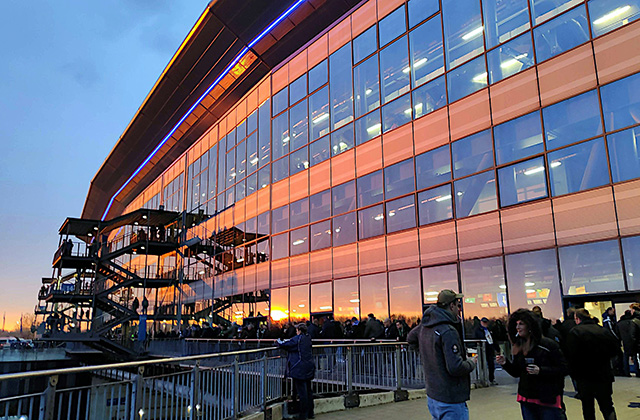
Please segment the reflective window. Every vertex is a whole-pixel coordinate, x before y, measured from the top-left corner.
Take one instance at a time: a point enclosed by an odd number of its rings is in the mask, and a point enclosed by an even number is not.
[[[552,149],[573,143],[588,138],[601,135],[602,131],[602,126],[597,94],[596,90],[585,93],[561,102],[543,109],[543,119],[544,123],[546,140],[548,149]]]
[[[329,115],[328,90],[327,86],[309,97],[309,112],[311,140],[312,141],[328,133],[330,120]],[[274,127],[274,135],[276,133]]]
[[[624,285],[619,245],[617,240],[606,241],[569,246],[559,248],[559,254],[560,266],[564,295],[578,295],[590,293],[619,291],[624,290]]]
[[[613,182],[620,182],[640,177],[640,128],[636,128],[623,131],[607,136],[607,141],[609,153]]]
[[[540,120],[540,113],[536,111],[494,127],[494,135],[496,159],[496,164],[501,165],[516,160],[544,152],[541,123]]]
[[[383,128],[383,132],[386,132],[401,126],[411,121],[412,117],[412,113],[410,101],[411,97],[408,94],[386,105],[382,108]]]
[[[320,63],[313,68],[308,72],[309,82],[308,80],[309,88],[309,92],[313,92],[320,87],[326,83],[327,83],[328,79],[327,60],[325,59]]]
[[[410,33],[411,67],[412,82],[414,87],[418,86],[444,73],[444,61],[441,20],[436,16]]]
[[[536,25],[557,15],[577,4],[582,3],[583,0],[530,0],[531,12],[534,23]]]
[[[358,207],[363,207],[383,201],[383,172],[380,170],[364,176],[357,179]]]
[[[479,0],[442,0],[442,6],[445,40],[445,46],[447,55],[447,68],[450,69],[480,54],[484,51],[483,35],[483,25],[481,15]]]
[[[288,112],[285,112],[273,119],[273,129],[272,152],[272,158],[275,160],[285,155],[289,152],[289,144],[290,140],[289,131],[289,127]]]
[[[270,100],[266,100],[259,108],[258,113],[258,133],[259,165],[261,167],[269,163],[270,159],[271,128],[270,109]]]
[[[413,160],[411,158],[395,164],[384,169],[385,195],[386,199],[391,199],[411,192],[415,190],[414,177],[415,173]]]
[[[253,174],[248,177],[246,182],[247,186],[246,185],[247,191],[247,196],[251,195],[253,193],[258,190],[258,174],[259,173],[255,172]]]
[[[332,282],[323,282],[325,283],[312,284],[310,285],[311,299],[311,304],[310,309],[312,313],[331,311],[332,309]]]
[[[272,164],[273,171],[272,172],[272,182],[274,183],[289,177],[289,158],[285,157],[277,161]]]
[[[246,195],[245,182],[246,181],[242,180],[235,186],[236,190],[236,193],[235,200],[238,201],[242,200]]]
[[[442,186],[434,188],[430,190],[424,191],[418,194],[418,201],[419,219],[420,225],[425,225],[453,218],[453,203],[450,183]]]
[[[627,278],[628,290],[636,290],[640,289],[640,236],[635,236],[633,237],[622,238],[622,247],[623,251],[625,268]]]
[[[331,220],[327,220],[322,222],[311,225],[310,229],[311,245],[311,251],[317,250],[329,247],[331,246]]]
[[[294,104],[306,96],[307,92],[307,86],[306,73],[291,83],[289,87],[289,96],[290,104]]]
[[[602,87],[601,93],[605,125],[607,131],[617,130],[640,122],[640,99],[637,94],[640,89],[640,73],[633,75]]]
[[[371,54],[377,50],[376,25],[374,25],[356,37],[353,41],[353,50],[354,62],[357,63]]]
[[[259,189],[267,187],[270,183],[270,166],[268,165],[259,170],[258,173],[258,183]]]
[[[294,152],[290,156],[290,176],[295,174],[301,171],[309,168],[308,148],[304,147]]]
[[[355,211],[339,216],[332,218],[334,235],[333,238],[333,246],[336,247],[357,241],[356,215]]]
[[[358,221],[359,239],[364,239],[385,234],[384,233],[384,209],[382,204],[381,204],[358,211]]]
[[[248,162],[247,173],[251,173],[255,171],[258,167],[259,160],[258,156],[257,141],[257,133],[255,132],[249,136],[246,141],[247,147],[247,158]]]
[[[309,227],[304,227],[299,229],[293,230],[290,233],[290,243],[291,255],[296,255],[309,252]]]
[[[600,138],[549,153],[548,158],[550,170],[551,191],[553,196],[562,195],[592,188],[609,183],[609,176],[603,139]]]
[[[336,186],[332,188],[332,192],[333,214],[335,215],[347,212],[355,209],[355,181],[351,181],[346,183]]]
[[[271,319],[275,322],[284,322],[288,320],[288,300],[289,288],[282,288],[280,289],[272,289],[270,299],[270,315]]]
[[[636,20],[640,15],[640,0],[589,0],[588,5],[590,18],[592,19],[592,29],[593,37],[597,37]]]
[[[498,169],[499,186],[500,190],[500,203],[502,207],[508,206],[533,200],[547,196],[546,177],[544,161],[543,157],[539,157],[534,159],[518,163],[514,165]]]
[[[288,87],[286,87],[274,95],[272,100],[273,110],[273,114],[274,116],[285,110],[288,106]]]
[[[353,103],[352,70],[351,45],[347,44],[329,56],[330,78],[331,108],[332,126],[334,130],[353,120]]]
[[[274,236],[271,237],[271,259],[275,260],[289,256],[289,236],[288,232],[283,234]]]
[[[539,305],[543,311],[543,317],[551,319],[558,319],[563,316],[558,267],[555,249],[542,250],[511,255],[506,255],[506,275],[508,287],[509,301],[511,313],[520,308],[531,308]]]
[[[464,261],[460,263],[460,272],[462,288],[462,292],[464,295],[464,302],[463,306],[465,323],[466,326],[474,317],[506,320],[507,312],[507,301],[505,279],[503,267],[502,257],[494,257],[468,261]],[[473,333],[473,328],[466,328],[468,335]]]
[[[413,91],[413,100],[415,113],[414,118],[418,118],[434,111],[446,105],[446,92],[445,77],[442,76]]]
[[[289,315],[292,322],[300,322],[309,319],[309,285],[302,285],[298,286],[290,287],[290,311]]]
[[[526,69],[534,65],[534,60],[533,47],[530,34],[529,32],[487,53],[487,60],[489,68],[489,79],[492,84]]]
[[[447,78],[449,97],[449,102],[454,102],[479,90],[487,86],[487,75],[484,57],[480,57],[461,66],[450,72]]]
[[[380,116],[380,109],[366,115],[355,122],[355,129],[356,145],[359,145],[376,137],[380,135],[382,126]]]
[[[310,196],[309,200],[310,204],[310,222],[315,222],[327,218],[331,216],[331,195],[330,190],[326,190]]]
[[[289,229],[289,206],[285,204],[285,206],[272,210],[272,221],[273,233],[279,233]]]
[[[257,220],[257,229],[258,234],[263,235],[269,235],[270,233],[270,213],[269,211],[259,214]]]
[[[534,36],[537,61],[541,62],[546,60],[571,49],[589,40],[589,29],[586,17],[586,11],[583,5],[564,14],[547,23],[534,29]]]
[[[380,42],[381,48],[387,44],[405,32],[406,32],[406,23],[404,6],[403,5],[379,21]]]
[[[419,190],[451,180],[451,172],[450,153],[449,146],[446,145],[419,155],[415,159],[417,184],[417,189]]]
[[[359,308],[358,277],[353,277],[351,278],[341,279],[337,279],[333,281],[334,293],[334,315],[335,319],[341,322],[352,317],[361,318]]]
[[[251,113],[247,119],[247,133],[251,133],[257,129],[257,118],[258,120],[257,110]]]
[[[290,222],[292,229],[309,223],[309,198],[305,198],[292,203],[289,205],[290,217]]]
[[[378,57],[374,56],[359,65],[354,69],[355,99],[355,110],[356,118],[380,106],[379,91]]]
[[[227,152],[229,152],[236,144],[236,129],[234,128],[228,133],[226,137],[227,139]]]
[[[234,184],[237,175],[235,165],[236,164],[235,159],[235,149],[233,149],[227,153],[226,157],[227,163],[226,161],[227,175],[227,181],[226,185],[228,189],[230,187]]]
[[[385,103],[409,91],[410,85],[410,75],[409,60],[407,40],[403,37],[387,47],[380,52],[380,65],[382,85],[382,103]]]
[[[382,274],[377,274],[360,277],[360,304],[363,318],[370,313],[373,313],[376,318],[380,320],[383,320],[389,316],[388,309],[387,282],[387,273],[380,273]]]
[[[236,165],[237,179],[243,179],[246,175],[246,168],[247,164],[246,155],[246,142],[241,142],[236,148]]]
[[[354,147],[354,137],[353,124],[349,124],[343,127],[338,130],[331,133],[332,154],[335,156]]]
[[[487,212],[497,209],[497,201],[495,185],[494,171],[488,171],[483,173],[457,181],[454,184],[456,203],[456,216],[459,218]]]
[[[530,28],[529,13],[527,0],[503,0],[501,1],[483,1],[484,30],[487,44],[487,48],[491,48],[508,40],[520,34]]]
[[[456,141],[452,143],[453,171],[454,177],[456,178],[472,174],[483,170],[493,166],[493,150],[491,136],[491,130],[486,130]]]
[[[439,0],[410,0],[408,3],[409,27],[413,27],[434,14],[439,11]]]
[[[405,197],[395,200],[386,203],[387,231],[389,233],[411,228],[416,227],[415,202],[414,195],[410,195]]]
[[[389,291],[390,315],[392,320],[403,319],[410,325],[421,320],[422,314],[422,304],[420,294],[415,292],[420,290],[420,270],[417,268],[407,270],[395,271],[389,273]]]
[[[310,166],[317,164],[329,159],[330,155],[330,139],[328,135],[324,137],[313,142],[309,147],[310,159]]]
[[[423,298],[423,304],[433,304],[437,303],[437,298],[440,291],[447,289],[459,292],[457,264],[449,264],[440,266],[422,268]]]
[[[308,131],[307,108],[307,101],[305,100],[291,108],[290,113],[290,131],[289,133],[291,138],[290,143],[291,150],[294,150],[308,143]]]

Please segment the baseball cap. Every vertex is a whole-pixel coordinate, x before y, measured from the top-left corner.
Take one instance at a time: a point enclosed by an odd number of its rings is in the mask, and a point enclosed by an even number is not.
[[[479,321],[484,322],[489,322],[489,319],[486,317],[484,317]]]
[[[463,297],[463,294],[456,293],[452,290],[448,289],[444,289],[446,290],[442,290],[438,295],[438,298],[437,303],[443,305],[445,305]]]

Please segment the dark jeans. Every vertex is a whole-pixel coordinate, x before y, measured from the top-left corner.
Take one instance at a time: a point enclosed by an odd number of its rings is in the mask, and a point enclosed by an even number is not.
[[[314,407],[313,394],[311,386],[311,380],[305,380],[297,379],[293,378],[294,388],[298,395],[300,401],[299,408],[299,419],[302,420],[306,419],[310,417],[314,417]]]
[[[629,376],[631,376],[630,369],[629,360],[630,356],[633,360],[634,366],[635,364],[636,371],[635,373],[636,377],[640,377],[640,373],[638,370],[638,359],[637,354],[633,352],[629,352],[625,351],[623,357],[623,365],[624,375]]]
[[[486,360],[488,368],[489,378],[489,382],[494,382],[495,378],[495,358],[496,358],[494,349],[491,345],[487,343],[485,347]]]
[[[561,409],[554,407],[546,407],[531,403],[523,402],[519,404],[521,404],[521,411],[523,420],[561,420],[565,417],[563,417]]]
[[[601,412],[605,420],[616,420],[616,415],[613,404],[612,396],[613,390],[611,382],[592,382],[577,380],[577,389],[580,395],[582,405],[583,417],[586,420],[595,420],[595,404],[594,400],[597,400]]]

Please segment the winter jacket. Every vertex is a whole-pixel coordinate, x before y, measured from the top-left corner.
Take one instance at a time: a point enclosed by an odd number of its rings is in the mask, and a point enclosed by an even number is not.
[[[276,342],[279,347],[287,351],[287,363],[285,376],[302,380],[309,380],[314,378],[315,372],[315,368],[312,356],[312,343],[309,334],[299,334],[288,340]]]
[[[585,381],[600,382],[604,381],[613,382],[614,378],[610,362],[611,358],[620,353],[620,345],[618,339],[609,331],[600,326],[593,320],[585,320],[571,330],[567,338],[566,347],[567,357],[569,361],[570,371],[572,378],[578,381]]]
[[[369,339],[374,338],[379,339],[384,337],[384,326],[380,320],[373,318],[369,318],[366,323],[364,333],[364,338]]]
[[[320,337],[320,327],[313,323],[309,323],[308,328],[308,333],[312,340],[313,339],[319,339]]]
[[[633,317],[630,315],[623,315],[620,319],[617,325],[618,327],[619,334],[623,344],[624,350],[627,354],[633,353],[637,348],[637,342],[636,331],[637,327],[633,320]]]
[[[553,404],[556,402],[558,396],[563,394],[564,382],[564,378],[568,372],[566,361],[562,353],[558,344],[553,340],[542,336],[540,343],[533,348],[526,356],[521,352],[513,357],[513,361],[507,360],[503,367],[504,370],[512,376],[520,378],[518,386],[518,394],[528,399],[539,399],[542,403]],[[529,364],[537,365],[540,369],[540,373],[537,375],[528,374],[526,369]],[[534,359],[533,363],[527,363],[527,359]]]
[[[427,395],[436,401],[453,404],[465,402],[470,399],[470,374],[475,368],[475,364],[471,361],[466,359],[466,351],[457,328],[460,327],[460,321],[448,310],[435,306],[431,306],[425,312],[421,323],[408,334],[407,341],[414,346],[418,346],[420,353],[426,380]]]

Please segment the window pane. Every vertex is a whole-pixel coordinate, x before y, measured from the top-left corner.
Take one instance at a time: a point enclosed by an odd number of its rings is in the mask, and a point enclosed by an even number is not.
[[[304,147],[294,152],[290,156],[290,175],[292,175],[309,168],[308,148]]]
[[[592,188],[609,183],[609,176],[603,139],[600,138],[553,152],[548,154],[552,195],[556,196],[575,192]]]
[[[330,74],[331,112],[333,130],[336,129],[353,120],[352,60],[351,57],[351,46],[349,42],[329,57]]]
[[[356,92],[355,108],[356,118],[380,106],[379,91],[378,57],[376,55],[365,61],[359,65],[354,69],[354,80]]]
[[[271,128],[270,109],[269,105],[271,101],[267,100],[259,107],[258,114],[258,136],[259,158],[260,159],[259,166],[261,167],[269,163],[270,159]]]
[[[371,54],[377,50],[376,27],[375,25],[358,36],[353,40],[353,47],[354,61],[357,63]]]
[[[387,229],[388,234],[398,231],[411,228],[416,227],[415,204],[414,194],[386,203]]]
[[[268,166],[261,168],[258,172],[258,183],[259,189],[267,187],[270,183],[270,166]]]
[[[309,198],[305,198],[290,204],[290,224],[292,228],[296,228],[304,225],[309,223]]]
[[[389,316],[388,311],[387,280],[387,273],[380,273],[382,274],[377,274],[360,277],[360,304],[363,316],[363,317],[372,312],[376,318],[383,320]]]
[[[280,91],[273,96],[272,105],[273,103],[273,114],[274,116],[285,110],[288,106],[288,87],[286,87]]]
[[[607,136],[607,141],[609,152],[613,182],[620,182],[640,177],[640,127],[627,130],[611,135]]]
[[[355,181],[351,181],[332,188],[332,192],[333,214],[335,215],[350,211],[355,209]]]
[[[419,322],[422,316],[422,303],[419,294],[415,292],[420,290],[420,272],[418,268],[391,272],[389,274],[389,297],[391,318],[394,320],[403,319],[410,325],[414,323]]]
[[[354,147],[354,137],[353,124],[349,124],[343,127],[338,130],[331,133],[332,154],[335,156]]]
[[[327,218],[331,216],[331,194],[330,190],[326,190],[310,196],[310,221],[313,222],[321,220]]]
[[[381,170],[377,171],[357,179],[358,207],[365,207],[383,201],[383,174]]]
[[[309,237],[308,239],[309,231],[309,227],[304,227],[290,232],[291,255],[296,255],[309,252]]]
[[[605,125],[607,131],[617,130],[640,122],[640,99],[637,94],[640,89],[640,73],[628,77],[602,87],[601,93]]]
[[[439,11],[439,0],[410,0],[408,3],[409,26],[412,27],[416,26],[418,24],[435,13]]]
[[[418,194],[419,210],[419,217],[420,225],[424,225],[441,221],[453,218],[453,208],[451,190],[451,185],[447,184],[433,189],[422,192]]]
[[[387,44],[408,30],[406,29],[405,10],[403,5],[379,21],[380,42],[381,48]]]
[[[294,150],[308,143],[308,130],[307,107],[307,101],[305,100],[290,109],[290,124],[291,150]]]
[[[380,111],[379,109],[363,117],[356,121],[355,126],[356,145],[359,145],[380,135],[381,133],[381,128]]]
[[[459,218],[487,212],[497,209],[497,203],[494,172],[490,171],[457,181],[454,184],[456,197],[456,216]]]
[[[309,146],[310,150],[310,166],[315,165],[324,161],[330,157],[330,140],[329,136],[322,137],[324,138],[319,139],[314,142]]]
[[[331,220],[327,220],[322,222],[311,225],[311,251],[317,250],[329,247],[331,246]]]
[[[271,290],[271,294],[270,315],[271,319],[276,323],[281,322],[286,322],[288,319],[288,314],[289,310],[288,305],[288,300],[289,288],[282,288],[280,289]]]
[[[503,268],[502,257],[494,257],[469,261],[464,261],[460,263],[460,270],[462,289],[462,293],[465,295],[463,308],[464,312],[465,326],[472,322],[474,316],[479,318],[486,317],[490,319],[499,319],[506,320],[507,312],[507,303],[505,279]],[[467,335],[473,334],[473,328],[467,328]]]
[[[487,75],[484,57],[479,57],[452,71],[447,78],[449,94],[449,101],[454,102],[487,86]]]
[[[636,20],[640,14],[640,0],[590,0],[588,4],[590,17],[592,20],[592,29],[593,37],[597,37]]]
[[[520,34],[530,28],[529,14],[527,0],[505,0],[501,1],[483,1],[483,15],[485,24],[484,26],[487,48],[491,48],[508,40]]]
[[[364,239],[385,234],[384,233],[384,212],[383,205],[382,204],[358,211],[359,239]]]
[[[534,29],[534,36],[537,61],[541,62],[546,60],[571,49],[589,40],[589,31],[585,7],[583,5],[560,16],[549,22]]]
[[[289,141],[290,143],[289,127],[288,112],[285,112],[273,119],[273,130],[272,153],[273,160],[277,159],[289,153]]]
[[[412,116],[410,100],[410,95],[408,94],[386,105],[382,108],[383,126],[383,133],[401,126],[411,121]]]
[[[437,303],[437,298],[440,291],[448,289],[459,292],[457,264],[450,264],[439,266],[422,268],[423,296],[423,304],[433,304]]]
[[[456,178],[472,174],[483,170],[493,166],[493,152],[490,129],[481,132],[459,140],[452,143],[453,168],[454,177]]]
[[[325,87],[309,97],[309,117],[311,121],[311,141],[312,141],[328,133],[329,131],[329,113],[328,92],[328,88]]]
[[[246,157],[246,142],[241,142],[236,148],[236,165],[237,179],[243,179],[246,175],[246,168],[247,164]]]
[[[354,277],[350,278],[337,280],[333,281],[334,293],[334,316],[336,320],[342,322],[353,317],[360,319],[358,284],[358,279]]]
[[[493,84],[512,75],[531,67],[534,63],[533,45],[532,44],[530,33],[527,33],[491,51],[487,55],[487,60],[489,68],[490,83]]]
[[[289,315],[292,322],[300,322],[309,319],[309,285],[301,285],[290,288],[290,313]]]
[[[499,165],[540,153],[544,152],[543,138],[539,112],[535,112],[523,116],[494,127],[494,135],[496,158],[496,163]]]
[[[582,2],[582,0],[555,0],[551,1],[547,0],[530,0],[531,9],[531,13],[534,20],[534,26],[561,13],[571,7]]]
[[[325,283],[313,284],[310,285],[311,299],[311,305],[310,309],[312,313],[332,311],[332,282],[323,282]]]
[[[411,63],[412,82],[414,87],[418,86],[444,73],[444,61],[441,20],[436,16],[410,33]]]
[[[418,118],[434,111],[446,105],[447,102],[446,95],[445,76],[441,76],[441,77],[430,82],[413,91],[413,100],[415,113],[414,118]]]
[[[480,54],[484,51],[483,34],[483,26],[481,18],[480,3],[478,0],[442,0],[442,5],[446,51],[447,55],[447,68],[450,69]]]
[[[235,159],[235,148],[228,152],[226,156],[227,161],[226,165],[227,171],[227,185],[226,183],[227,188],[231,187],[235,182],[237,174],[235,164],[236,164]]]
[[[546,179],[546,175],[544,163],[544,159],[541,157],[499,169],[498,171],[500,194],[500,202],[502,207],[533,200],[547,196]]]
[[[271,250],[271,259],[275,260],[289,256],[289,248],[288,250],[289,243],[288,238],[289,240],[289,233],[273,236],[271,238],[272,249]]]
[[[245,185],[245,181],[243,180],[236,184],[236,193],[235,200],[238,201],[242,200],[246,195]]]
[[[258,230],[258,234],[263,236],[265,235],[269,235],[270,233],[270,212],[267,211],[259,215],[257,224]]]
[[[340,216],[334,217],[332,221],[334,234],[333,241],[333,246],[336,247],[357,241],[356,214],[354,211]]]
[[[320,63],[310,70],[308,74],[309,76],[309,92],[313,92],[328,81],[327,60],[325,59]]]
[[[253,174],[248,177],[247,178],[247,196],[251,195],[253,193],[258,190],[258,174],[259,173],[255,172]]]
[[[382,84],[382,102],[385,103],[403,94],[409,90],[410,86],[410,74],[407,39],[403,37],[387,47],[380,52],[380,64]]]
[[[599,242],[563,247],[559,248],[560,267],[563,285],[564,295],[577,295],[590,293],[619,291],[624,290],[624,285],[619,245],[617,240]]]
[[[272,177],[272,182],[274,183],[289,177],[289,158],[285,157],[273,163],[272,168],[273,166]]]
[[[287,204],[286,206],[280,207],[276,209],[272,210],[272,223],[273,233],[279,233],[289,229],[289,207]]]
[[[306,73],[290,84],[289,89],[290,104],[294,104],[306,96],[307,92],[307,86]]]
[[[413,159],[407,159],[384,169],[385,189],[385,195],[386,199],[391,199],[406,194],[415,190],[414,179],[414,175],[415,173]]]
[[[548,107],[543,109],[543,118],[548,149],[552,149],[566,145],[595,136],[601,135],[602,131],[602,127],[597,92],[593,90]]]
[[[257,129],[258,119],[257,110],[251,113],[247,119],[247,133],[250,134]]]
[[[247,145],[247,154],[248,164],[247,173],[251,173],[255,171],[258,167],[259,160],[258,156],[257,141],[257,133],[255,132],[249,136],[246,141]]]
[[[415,161],[416,166],[417,188],[419,190],[451,180],[451,172],[450,153],[449,146],[445,145],[425,153],[416,156]]]
[[[640,271],[640,236],[633,236],[635,237],[622,238],[622,244],[624,257],[624,261],[627,278],[627,281],[629,290],[636,290],[640,289],[640,274],[638,274]]]

